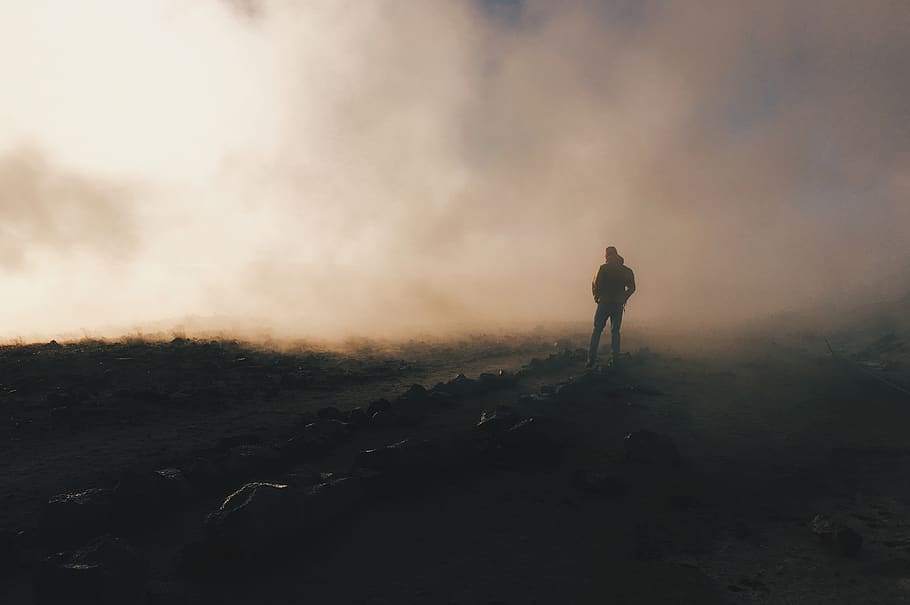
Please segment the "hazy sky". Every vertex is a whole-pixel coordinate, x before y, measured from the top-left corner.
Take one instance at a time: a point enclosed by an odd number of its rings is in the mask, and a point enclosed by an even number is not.
[[[910,267],[910,4],[888,0],[641,1],[445,0],[194,0],[3,0],[0,4],[0,194],[0,337],[92,331],[193,315],[264,324],[289,335],[396,334],[404,330],[576,318],[587,321],[593,312],[589,283],[606,245],[617,245],[639,278],[629,317],[649,322],[733,321],[820,303],[881,297]]]

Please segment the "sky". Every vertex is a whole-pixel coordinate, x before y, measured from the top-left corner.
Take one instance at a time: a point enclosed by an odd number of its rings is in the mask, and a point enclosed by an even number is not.
[[[0,210],[0,338],[93,334],[202,317],[224,327],[257,326],[288,337],[390,336],[589,319],[593,313],[589,283],[607,245],[616,245],[636,274],[640,290],[629,304],[629,319],[655,325],[720,325],[837,303],[844,309],[910,288],[910,4],[892,1],[578,0],[375,0],[364,2],[329,0],[135,0],[3,0],[0,8]]]

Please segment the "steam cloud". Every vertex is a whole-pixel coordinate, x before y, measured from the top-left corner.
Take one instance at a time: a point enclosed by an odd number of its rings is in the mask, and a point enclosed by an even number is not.
[[[888,0],[743,2],[463,0],[345,2],[276,0],[120,1],[8,0],[0,12],[0,173],[2,336],[47,334],[189,316],[240,318],[290,335],[402,334],[409,330],[590,318],[589,280],[607,244],[617,245],[637,274],[640,290],[629,309],[643,323],[731,322],[810,305],[883,296],[910,267],[910,6]]]

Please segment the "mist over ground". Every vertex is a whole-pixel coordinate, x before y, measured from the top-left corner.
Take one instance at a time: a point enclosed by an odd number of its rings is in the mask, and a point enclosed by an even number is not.
[[[589,282],[606,245],[616,245],[636,272],[640,289],[629,305],[630,319],[648,325],[734,324],[784,312],[865,306],[905,293],[910,259],[910,5],[884,0],[725,2],[507,0],[343,3],[327,0],[227,0],[119,2],[8,0],[0,10],[0,193],[0,337],[43,337],[197,318],[209,324],[260,326],[292,336],[382,336],[553,321],[590,320]]]

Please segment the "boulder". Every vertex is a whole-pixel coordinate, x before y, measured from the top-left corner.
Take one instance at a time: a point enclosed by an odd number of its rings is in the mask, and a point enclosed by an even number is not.
[[[440,390],[434,390],[429,393],[428,401],[432,406],[446,409],[450,409],[457,406],[457,398],[452,394],[448,392]]]
[[[112,492],[112,498],[115,516],[122,520],[135,519],[137,515],[141,517],[150,516],[159,516],[177,508],[190,497],[189,483],[181,470],[176,468],[165,468],[153,471],[132,471],[124,474]]]
[[[361,451],[357,456],[355,462],[355,469],[378,474],[384,479],[399,479],[408,478],[425,471],[432,467],[436,454],[435,448],[430,442],[412,439],[406,439],[384,447]]]
[[[378,413],[388,411],[391,407],[391,403],[386,399],[382,398],[373,401],[369,403],[366,410],[366,414],[369,418],[373,418],[374,415]]]
[[[414,384],[403,394],[397,398],[392,404],[391,410],[397,418],[400,425],[410,427],[418,425],[425,419],[430,407],[432,407],[433,401],[426,389],[420,385]]]
[[[359,407],[355,407],[348,412],[345,419],[351,429],[356,429],[365,426],[369,423],[369,418],[363,408]]]
[[[103,532],[108,528],[113,511],[112,490],[95,488],[82,491],[60,494],[50,498],[44,508],[40,522],[42,533],[53,544],[74,544]]]
[[[374,427],[387,428],[399,426],[399,420],[397,415],[390,409],[377,412],[371,417],[370,422]]]
[[[666,435],[647,430],[639,430],[627,434],[624,440],[625,457],[627,461],[632,462],[666,465],[677,465],[681,463],[681,458],[678,450],[672,439]]]
[[[511,462],[528,463],[535,463],[555,461],[558,457],[561,449],[551,433],[551,428],[543,420],[533,417],[522,420],[501,434],[499,438],[500,453],[504,459]]]
[[[223,549],[233,555],[256,556],[274,545],[302,526],[302,511],[298,494],[283,484],[254,482],[247,484],[227,497],[220,507],[205,517],[204,528],[207,541],[214,547]]]
[[[325,480],[325,474],[321,473],[317,467],[307,464],[296,466],[288,471],[283,477],[283,482],[296,489],[298,487],[309,487],[320,483]]]
[[[241,445],[228,450],[221,462],[221,466],[229,477],[241,477],[248,476],[262,469],[278,464],[281,459],[281,452],[274,447],[262,445]]]
[[[322,529],[326,523],[331,522],[352,512],[359,503],[363,495],[363,489],[360,479],[353,477],[344,477],[327,481],[316,485],[307,490],[303,499],[303,507],[304,529],[314,531]]]
[[[119,538],[105,535],[93,540],[75,551],[58,553],[45,559],[39,567],[35,579],[35,595],[37,604],[81,603],[114,604],[133,603],[140,604],[146,602],[146,584],[148,576],[148,564],[140,552]]]
[[[489,439],[497,437],[501,434],[521,421],[521,417],[512,409],[504,406],[499,406],[495,411],[491,412],[484,411],[481,416],[475,428],[475,434],[480,437],[485,439]]]
[[[336,419],[320,419],[304,428],[305,430],[314,431],[325,436],[334,444],[344,441],[350,436],[350,427],[346,422]]]
[[[454,378],[447,382],[437,386],[434,390],[439,390],[449,393],[457,398],[466,398],[478,394],[482,389],[479,381],[470,379],[463,374],[459,374]]]
[[[810,529],[826,547],[833,549],[848,557],[855,557],[859,554],[864,540],[863,536],[850,527],[834,521],[823,515],[819,514],[814,517],[810,523]]]

